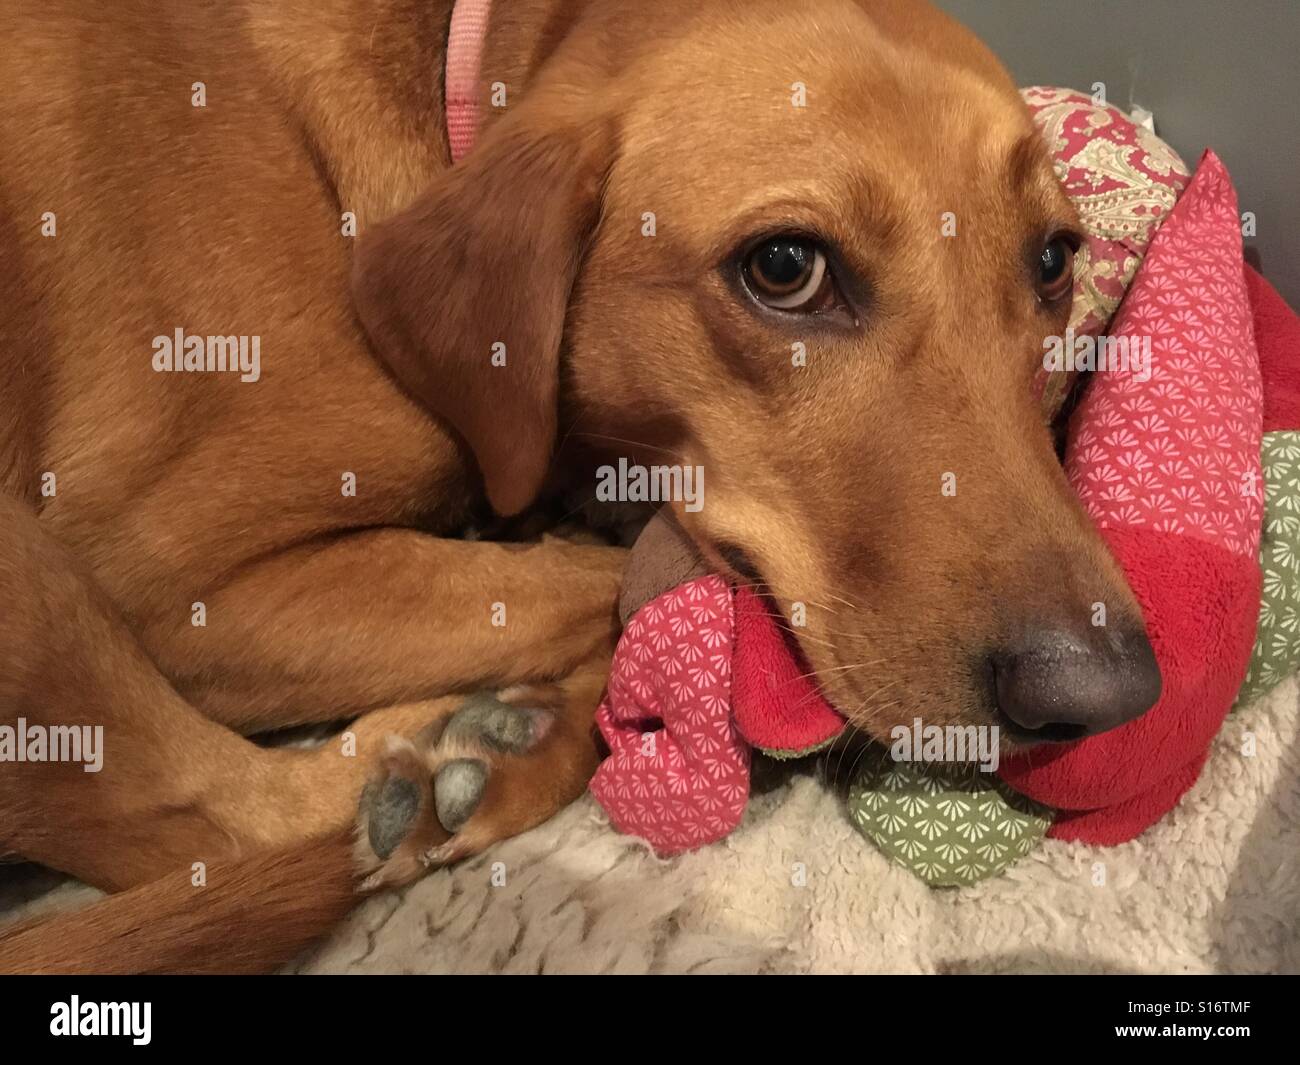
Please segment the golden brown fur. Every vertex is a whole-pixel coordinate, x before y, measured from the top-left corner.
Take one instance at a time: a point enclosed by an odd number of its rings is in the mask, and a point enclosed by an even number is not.
[[[465,165],[449,170],[439,83],[450,0],[246,0],[224,4],[8,0],[0,17],[0,373],[0,718],[104,724],[106,767],[0,765],[0,845],[125,895],[64,921],[85,953],[56,949],[57,928],[25,932],[0,951],[0,968],[192,968],[184,953],[116,952],[126,928],[151,921],[209,968],[272,965],[341,913],[339,838],[376,763],[424,773],[423,751],[384,745],[447,720],[461,692],[518,685],[511,699],[555,709],[558,724],[528,756],[494,755],[488,793],[457,841],[456,857],[538,823],[580,793],[597,761],[589,729],[613,641],[623,551],[556,540],[507,545],[454,538],[491,503],[511,516],[553,490],[588,487],[601,455],[699,463],[709,471],[709,506],[681,518],[703,552],[740,577],[753,567],[781,605],[810,605],[802,648],[833,699],[867,732],[922,714],[932,722],[990,720],[977,658],[1030,623],[1072,623],[1097,599],[1135,619],[1133,598],[1065,483],[1030,391],[1043,336],[1063,328],[1065,308],[1039,305],[1028,277],[1034,242],[1075,221],[1008,77],[971,35],[920,2],[830,0],[806,11],[782,1],[518,0],[496,5],[484,75],[510,88]],[[865,285],[869,320],[777,324],[743,304],[721,262],[756,231],[811,229],[832,239]],[[149,339],[175,329],[262,336],[261,381],[153,372]],[[264,750],[239,734],[356,716],[357,756]],[[380,870],[393,883],[420,872],[413,844]],[[207,897],[176,872],[201,861],[211,870]],[[484,369],[494,342],[511,352],[506,374]],[[448,839],[426,808],[421,847]],[[340,234],[344,211],[357,214],[360,242]],[[940,240],[941,215],[952,211],[961,236]],[[794,343],[807,344],[809,367],[790,370]],[[809,107],[790,106],[793,82],[807,84]],[[495,601],[508,602],[510,624],[490,624]],[[58,237],[40,235],[44,211],[57,214]],[[190,106],[193,82],[206,83],[207,107]],[[57,474],[55,497],[40,495],[43,473]],[[957,496],[940,495],[943,474],[956,473]],[[224,921],[259,910],[242,934]],[[303,910],[285,919],[299,877]]]

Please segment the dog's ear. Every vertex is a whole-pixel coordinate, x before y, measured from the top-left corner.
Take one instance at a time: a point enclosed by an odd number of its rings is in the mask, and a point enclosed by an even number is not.
[[[477,459],[491,505],[502,515],[515,515],[532,502],[544,482],[555,445],[560,349],[568,304],[588,242],[598,222],[603,184],[614,154],[614,133],[605,121],[543,123],[521,111],[499,120],[463,162],[408,208],[363,236],[358,248],[352,284],[358,312],[380,354],[404,388],[460,432]]]

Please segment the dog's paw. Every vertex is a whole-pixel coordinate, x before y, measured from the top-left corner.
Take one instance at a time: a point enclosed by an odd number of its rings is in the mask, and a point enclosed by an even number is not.
[[[512,814],[510,778],[546,738],[554,721],[553,711],[539,706],[517,705],[509,700],[526,698],[527,692],[519,691],[498,695],[480,694],[468,699],[447,721],[426,729],[412,741],[390,736],[375,773],[362,794],[357,821],[357,860],[368,873],[361,890],[368,891],[409,883],[425,871],[475,854],[491,843],[529,827]]]

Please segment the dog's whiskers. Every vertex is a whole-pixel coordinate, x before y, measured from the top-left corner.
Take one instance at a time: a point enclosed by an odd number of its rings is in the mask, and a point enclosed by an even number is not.
[[[877,662],[875,663],[857,663],[832,667],[811,671],[807,673],[796,676],[794,680],[815,678],[827,674],[869,667],[881,663]]]
[[[827,593],[829,597],[848,607],[855,612],[860,612],[861,608],[856,604],[851,602],[843,597],[833,593]]]
[[[870,694],[850,713],[845,715],[850,721],[861,716],[865,710],[873,715],[902,704],[900,700],[895,700],[882,704],[872,705],[876,699],[894,685],[901,683],[901,678],[892,677]],[[838,782],[838,773],[842,761],[843,753],[841,753],[841,762],[837,766],[834,778]]]
[[[574,432],[570,435],[582,438],[626,445],[656,451],[674,458],[681,464],[686,465],[685,457],[678,452],[671,449],[641,441],[625,438],[587,432]]]
[[[797,631],[790,626],[778,624],[778,628],[800,641],[809,641],[818,645],[833,649],[835,645],[830,640],[812,636],[804,630]]]
[[[828,636],[837,636],[854,639],[867,640],[871,639],[870,635],[863,633],[854,633],[837,630],[823,629],[819,629],[818,632]]]
[[[777,598],[763,582],[736,582],[732,586],[738,589],[742,588],[751,591],[760,598],[769,598],[774,600]],[[828,605],[809,599],[804,599],[799,601],[835,616],[839,616],[838,611]]]
[[[871,746],[875,741],[871,737],[861,730],[855,730],[867,738],[861,743],[853,762],[845,779],[846,786],[851,784],[855,774],[857,766],[866,755]],[[885,708],[897,704],[885,704]]]

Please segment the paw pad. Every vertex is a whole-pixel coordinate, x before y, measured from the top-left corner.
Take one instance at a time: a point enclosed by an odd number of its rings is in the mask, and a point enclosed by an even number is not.
[[[444,736],[445,740],[476,742],[496,752],[511,754],[524,754],[538,742],[549,728],[552,716],[544,711],[519,708],[503,702],[490,694],[484,693],[472,697],[458,710],[449,723]]]
[[[448,832],[457,832],[472,815],[479,804],[488,779],[488,768],[483,762],[476,759],[457,759],[446,764],[437,772],[434,782],[435,807],[438,820]]]
[[[376,788],[368,790],[362,804],[368,803],[368,837],[371,848],[377,857],[387,860],[405,837],[420,807],[420,796],[418,787],[411,781],[401,777],[392,777]]]

